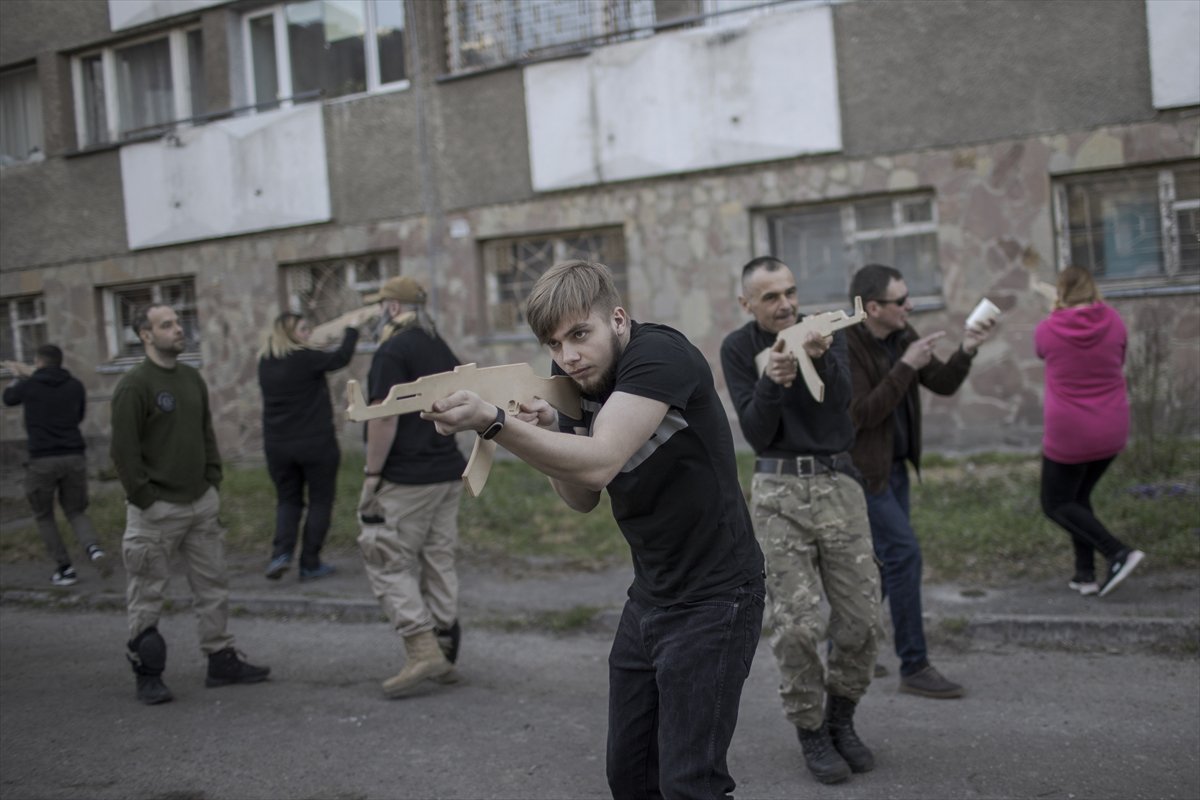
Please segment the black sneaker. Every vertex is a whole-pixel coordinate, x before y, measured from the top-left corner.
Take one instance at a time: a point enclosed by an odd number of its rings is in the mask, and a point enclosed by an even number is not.
[[[58,569],[51,577],[51,581],[54,586],[65,587],[71,586],[77,583],[78,578],[76,573],[72,566],[66,565]]]
[[[241,683],[254,683],[263,681],[267,679],[270,671],[269,667],[261,667],[250,664],[240,658],[240,654],[232,646],[208,655],[208,668],[205,686],[209,688]]]
[[[109,577],[112,572],[112,567],[105,551],[98,544],[92,544],[87,549],[87,553],[92,563],[100,573],[102,577]]]
[[[963,697],[964,692],[962,686],[947,679],[943,676],[930,664],[912,675],[901,676],[899,690],[902,692],[937,699],[951,699]]]
[[[272,580],[278,580],[287,570],[291,560],[291,555],[287,554],[282,554],[272,558],[265,572],[265,577]]]
[[[1144,558],[1145,554],[1139,550],[1126,550],[1118,555],[1109,565],[1108,576],[1103,586],[1099,591],[1099,596],[1104,597],[1116,589]]]

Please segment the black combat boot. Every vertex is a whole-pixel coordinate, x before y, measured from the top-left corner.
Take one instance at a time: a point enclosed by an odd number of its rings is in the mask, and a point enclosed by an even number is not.
[[[435,633],[439,645],[446,659],[452,664],[456,663],[461,637],[461,628],[459,623],[456,619],[448,629],[435,628]]]
[[[165,641],[154,626],[145,630],[127,644],[128,651],[127,658],[130,662],[136,677],[136,696],[139,702],[149,705],[164,703],[173,700],[173,695],[160,678],[165,668],[166,654],[166,646]]]
[[[269,667],[261,667],[250,664],[240,659],[237,651],[231,647],[227,647],[208,656],[208,667],[205,685],[209,687],[215,687],[240,683],[254,683],[266,680],[270,671]]]
[[[834,746],[853,772],[860,773],[871,771],[875,765],[873,755],[869,749],[859,738],[853,726],[853,718],[856,707],[856,702],[845,697],[827,695],[825,720]]]
[[[797,731],[807,765],[810,771],[818,781],[827,784],[839,783],[847,779],[851,773],[850,767],[835,748],[826,724],[822,723],[821,727],[812,731],[797,727]]]

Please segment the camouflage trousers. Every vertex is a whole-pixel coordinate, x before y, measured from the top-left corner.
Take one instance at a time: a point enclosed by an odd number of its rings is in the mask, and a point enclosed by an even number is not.
[[[839,473],[810,476],[754,474],[752,485],[752,514],[756,535],[765,554],[767,577],[766,625],[771,627],[770,641],[781,675],[780,693],[786,717],[793,725],[812,730],[822,725],[824,695],[828,693],[858,701],[866,691],[873,674],[880,632],[879,609],[879,574],[874,555],[863,490],[855,480]],[[827,669],[822,663],[821,650],[828,639]],[[822,594],[829,604],[828,623],[822,610]]]

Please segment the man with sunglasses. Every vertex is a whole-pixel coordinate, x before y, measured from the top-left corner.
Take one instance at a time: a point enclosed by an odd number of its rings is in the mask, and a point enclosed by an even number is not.
[[[876,556],[882,564],[883,591],[888,600],[894,631],[894,647],[901,662],[900,692],[941,699],[962,697],[964,687],[945,678],[929,663],[922,621],[921,582],[922,561],[919,543],[910,523],[908,461],[919,471],[921,447],[921,414],[919,384],[940,395],[953,395],[965,380],[979,345],[987,338],[994,322],[965,330],[962,343],[945,363],[934,354],[934,346],[945,334],[943,330],[922,337],[907,323],[912,306],[901,272],[889,266],[871,263],[858,270],[851,282],[850,297],[862,296],[867,317],[865,324],[847,329],[852,385],[850,412],[857,435],[850,455],[865,480],[868,514]]]

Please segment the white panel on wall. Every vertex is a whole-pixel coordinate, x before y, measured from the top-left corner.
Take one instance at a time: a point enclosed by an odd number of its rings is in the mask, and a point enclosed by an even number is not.
[[[829,6],[759,16],[741,24],[677,31],[598,49],[586,57],[529,66],[524,71],[533,188],[541,191],[841,150],[841,137],[832,18]]]
[[[1146,6],[1153,103],[1157,109],[1200,104],[1200,3],[1196,0],[1146,0]]]
[[[223,3],[229,0],[108,0],[108,6],[111,30],[117,31],[138,26]]]
[[[331,212],[321,106],[307,105],[181,130],[158,141],[124,146],[120,154],[129,248],[136,249],[330,220]]]

